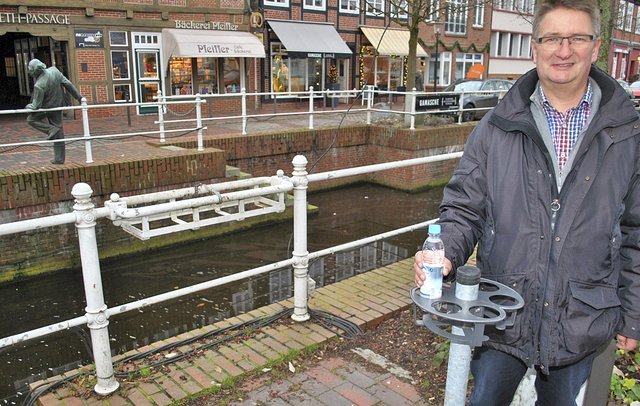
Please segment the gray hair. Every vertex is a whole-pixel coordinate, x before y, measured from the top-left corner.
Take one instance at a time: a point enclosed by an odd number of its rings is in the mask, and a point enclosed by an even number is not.
[[[534,17],[533,28],[533,33],[534,37],[538,36],[541,21],[546,14],[558,8],[564,8],[572,10],[586,12],[591,18],[593,32],[596,37],[600,37],[600,31],[601,17],[599,8],[596,1],[592,0],[543,0],[538,3]]]

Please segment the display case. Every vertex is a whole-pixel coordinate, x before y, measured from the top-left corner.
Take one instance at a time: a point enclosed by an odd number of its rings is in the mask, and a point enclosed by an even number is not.
[[[183,95],[192,94],[193,85],[192,68],[192,62],[191,58],[172,58],[169,64],[170,69],[171,87],[171,95]]]

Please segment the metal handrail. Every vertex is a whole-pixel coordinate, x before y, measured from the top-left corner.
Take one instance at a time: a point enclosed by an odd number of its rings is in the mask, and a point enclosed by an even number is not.
[[[104,207],[96,209],[90,199],[92,191],[88,184],[81,183],[75,184],[71,192],[75,199],[74,212],[15,222],[0,225],[0,236],[48,227],[76,223],[87,305],[85,316],[77,317],[0,339],[0,349],[87,323],[92,337],[97,380],[95,391],[100,394],[112,393],[119,386],[114,377],[109,338],[107,327],[109,318],[136,309],[174,299],[200,291],[286,267],[292,266],[294,270],[294,311],[292,318],[297,321],[306,321],[309,317],[307,305],[308,296],[307,285],[309,260],[426,227],[432,220],[404,227],[311,253],[307,252],[307,188],[309,183],[323,180],[357,175],[460,158],[463,152],[459,152],[407,160],[370,165],[308,175],[306,171],[307,159],[299,155],[294,158],[292,177],[287,177],[279,170],[277,176],[243,180],[194,187],[121,198],[114,193]],[[142,219],[161,213],[169,213],[190,208],[202,208],[233,199],[245,199],[282,193],[292,190],[294,195],[293,206],[294,237],[292,257],[284,260],[194,285],[108,308],[104,302],[95,229],[97,218],[110,218],[116,226],[134,218]],[[147,206],[139,207],[128,207],[135,204]]]
[[[316,90],[312,87],[305,91],[291,92],[284,94],[273,92],[248,92],[243,88],[240,93],[222,94],[165,95],[159,90],[153,102],[127,102],[96,104],[88,104],[84,97],[80,105],[36,110],[26,109],[0,110],[0,116],[53,111],[73,111],[80,110],[82,114],[83,134],[69,137],[65,139],[1,143],[0,148],[9,148],[32,145],[53,144],[57,142],[84,141],[85,147],[86,163],[93,163],[92,141],[97,140],[129,138],[139,136],[157,136],[161,143],[166,142],[166,134],[197,132],[197,151],[203,151],[203,130],[207,129],[206,122],[241,121],[240,133],[247,136],[247,120],[269,117],[308,116],[308,129],[314,129],[314,115],[367,113],[366,124],[370,125],[372,121],[372,113],[392,114],[409,117],[408,127],[415,130],[415,118],[421,115],[451,113],[455,111],[445,110],[415,111],[415,97],[430,94],[449,94],[453,92],[419,92],[415,90],[403,92],[386,90],[377,90],[372,85],[360,90]],[[90,111],[97,109],[132,109],[130,108],[153,107],[157,109],[158,118],[152,123],[159,128],[152,130],[92,135]],[[308,109],[302,111],[290,109],[289,111],[267,113],[257,112],[251,114],[247,112],[247,100],[252,97],[264,99],[308,101]],[[231,100],[240,98],[241,111],[219,116],[203,116],[203,105],[213,103],[218,100]],[[381,109],[374,104],[376,97],[388,97],[390,102],[395,95],[412,99],[410,111],[405,111],[405,104],[401,102],[401,107],[396,109],[388,108]],[[317,109],[313,103],[318,99],[337,97],[352,101],[345,108]],[[187,106],[188,111],[195,111],[195,117],[167,119],[168,107],[178,105]],[[166,129],[168,124],[184,126],[178,128]],[[355,102],[358,98],[362,98],[362,106],[356,106]],[[459,116],[465,108],[461,105],[458,109]]]

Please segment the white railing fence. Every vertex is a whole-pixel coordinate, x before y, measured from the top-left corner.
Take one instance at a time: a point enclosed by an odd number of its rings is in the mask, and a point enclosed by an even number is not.
[[[78,233],[79,247],[87,306],[84,315],[0,339],[0,349],[85,324],[90,328],[97,379],[94,390],[100,394],[113,393],[119,385],[114,376],[108,330],[109,318],[134,310],[282,268],[292,266],[294,270],[294,310],[292,318],[297,321],[309,320],[308,303],[308,266],[310,260],[363,245],[399,234],[425,228],[435,219],[419,223],[312,253],[307,252],[307,191],[308,183],[459,158],[463,152],[453,153],[326,172],[308,175],[306,171],[307,159],[301,155],[294,157],[292,177],[286,177],[281,170],[275,176],[228,182],[122,198],[115,194],[99,209],[91,201],[92,189],[84,182],[74,185],[72,191],[75,201],[73,212],[0,225],[0,235],[9,235],[41,228],[75,223]],[[294,195],[293,210],[294,244],[291,258],[231,275],[108,308],[104,301],[95,228],[97,219],[105,218],[140,238],[149,238],[154,235],[141,236],[127,229],[137,224],[148,224],[155,221],[162,224],[153,228],[159,235],[164,233],[158,230],[165,226],[169,232],[198,228],[226,221],[237,221],[255,215],[285,210],[284,194],[291,191]],[[265,208],[265,212],[251,212]],[[180,229],[170,229],[178,224]]]
[[[203,131],[207,129],[206,124],[216,122],[240,122],[239,130],[243,135],[247,135],[248,121],[276,117],[284,117],[307,116],[307,128],[314,129],[314,116],[334,114],[352,115],[359,113],[366,113],[365,124],[370,125],[375,119],[374,115],[385,116],[397,115],[406,118],[407,126],[411,129],[416,129],[416,117],[437,114],[454,115],[461,124],[464,112],[489,110],[490,108],[465,109],[463,105],[464,93],[460,94],[457,109],[451,107],[447,109],[416,110],[416,101],[418,97],[435,95],[443,97],[454,94],[450,92],[429,93],[413,91],[404,92],[375,89],[372,85],[360,90],[316,90],[312,87],[306,91],[282,93],[268,92],[264,93],[249,93],[243,88],[239,93],[225,94],[165,95],[159,90],[154,102],[134,103],[88,104],[86,98],[82,99],[80,106],[73,106],[36,110],[40,112],[53,111],[70,111],[81,110],[83,133],[69,136],[65,139],[2,143],[0,148],[13,148],[29,145],[51,145],[57,142],[84,141],[85,163],[93,163],[92,140],[115,140],[139,136],[156,137],[162,143],[166,142],[168,134],[196,134],[198,151],[204,150]],[[92,131],[90,109],[126,109],[129,123],[131,111],[140,109],[155,110],[158,118],[153,123],[158,129],[94,135]],[[248,101],[252,99],[273,100],[274,107],[279,101],[295,102],[307,103],[308,109],[300,110],[292,108],[281,112],[268,112],[264,109],[251,114],[247,110]],[[219,102],[239,101],[240,109],[237,114],[213,115],[211,106]],[[0,117],[10,115],[26,115],[35,111],[28,109],[0,110]],[[334,99],[343,102],[331,108],[316,107],[316,102],[325,105]],[[208,114],[204,116],[204,105],[210,105]],[[170,114],[177,118],[168,119]],[[360,99],[360,105],[356,102]]]

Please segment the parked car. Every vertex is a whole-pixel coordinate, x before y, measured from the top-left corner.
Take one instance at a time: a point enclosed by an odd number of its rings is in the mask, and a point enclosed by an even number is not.
[[[625,81],[621,79],[617,79],[617,81],[626,92],[629,97],[629,98],[634,99],[634,94],[633,90],[629,84]]]
[[[633,93],[633,98],[637,100],[636,101],[640,98],[640,81],[637,81],[630,84],[630,88],[632,89]]]
[[[497,79],[479,79],[475,80],[459,80],[444,88],[443,92],[452,92],[461,93],[464,91],[462,121],[472,121],[480,118],[490,110],[490,108],[495,107],[504,95],[512,86],[513,82],[509,80]],[[476,108],[482,110],[467,110]],[[451,107],[451,109],[457,109],[457,107]]]

